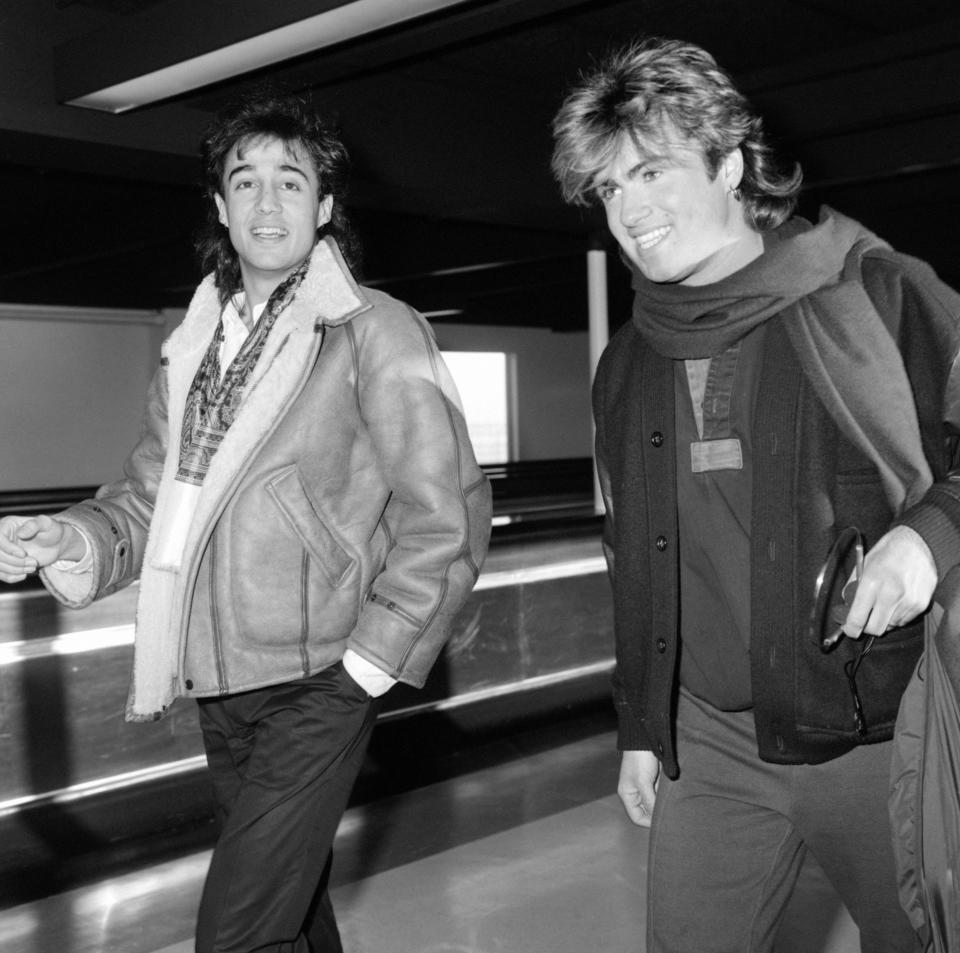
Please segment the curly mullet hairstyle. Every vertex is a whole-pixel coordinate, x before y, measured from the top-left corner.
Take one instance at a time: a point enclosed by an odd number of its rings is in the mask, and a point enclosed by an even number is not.
[[[794,210],[803,178],[799,164],[780,168],[768,143],[761,119],[710,54],[696,45],[677,40],[649,36],[614,54],[592,71],[582,75],[559,109],[553,124],[555,147],[551,165],[566,202],[585,206],[596,200],[594,189],[596,177],[615,157],[626,135],[643,151],[671,145],[667,138],[674,129],[685,142],[695,141],[701,147],[709,177],[715,178],[723,158],[739,146],[745,159],[743,177],[739,187],[746,221],[759,232],[781,225]]]
[[[267,87],[229,107],[215,119],[203,140],[201,148],[202,169],[208,201],[205,220],[195,244],[203,275],[212,271],[222,304],[242,288],[239,257],[231,242],[226,227],[220,223],[214,197],[223,194],[223,176],[228,156],[235,145],[240,151],[262,139],[279,139],[294,153],[305,151],[318,176],[320,198],[331,194],[333,201],[330,221],[318,230],[317,238],[329,235],[336,240],[347,263],[355,271],[359,266],[360,252],[358,240],[347,219],[344,206],[350,155],[335,129],[315,113],[306,99]]]

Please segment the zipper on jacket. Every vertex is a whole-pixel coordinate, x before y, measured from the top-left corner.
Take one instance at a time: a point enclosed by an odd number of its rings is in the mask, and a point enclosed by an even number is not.
[[[304,548],[302,552],[300,580],[301,593],[300,598],[301,620],[300,645],[301,666],[304,677],[308,676],[310,672],[308,645],[309,625],[309,595],[310,557],[308,550]]]
[[[411,624],[419,628],[422,623],[392,600],[389,600],[379,595],[375,592],[371,592],[370,597],[370,601],[399,616]]]
[[[215,536],[211,536],[210,543],[210,570],[209,596],[212,637],[219,689],[221,693],[228,691],[229,687],[227,683],[224,666],[219,619],[219,612],[216,599],[217,557],[217,548]]]

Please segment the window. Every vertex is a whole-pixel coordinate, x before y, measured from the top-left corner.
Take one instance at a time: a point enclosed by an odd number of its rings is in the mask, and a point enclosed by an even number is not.
[[[501,352],[442,351],[442,355],[452,375],[462,400],[468,431],[479,463],[502,463],[511,459],[510,397],[512,372],[512,356]]]

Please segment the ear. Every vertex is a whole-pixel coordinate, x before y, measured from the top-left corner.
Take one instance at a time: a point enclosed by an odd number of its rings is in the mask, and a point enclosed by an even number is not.
[[[330,221],[332,215],[333,197],[331,193],[322,198],[319,205],[317,219],[317,229],[321,228]]]
[[[743,177],[744,165],[742,150],[738,147],[733,150],[722,160],[721,171],[728,191],[733,191],[739,187]]]
[[[214,198],[218,211],[218,219],[221,224],[229,228],[229,224],[228,220],[225,200],[223,198],[219,193],[215,193]]]

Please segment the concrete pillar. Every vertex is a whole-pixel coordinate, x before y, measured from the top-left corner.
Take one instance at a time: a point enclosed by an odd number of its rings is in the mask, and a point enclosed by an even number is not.
[[[590,380],[592,384],[599,358],[609,339],[609,326],[607,272],[607,253],[602,247],[594,247],[587,252],[587,275],[588,297]],[[595,469],[594,478],[594,504],[596,513],[604,513],[604,508]]]

